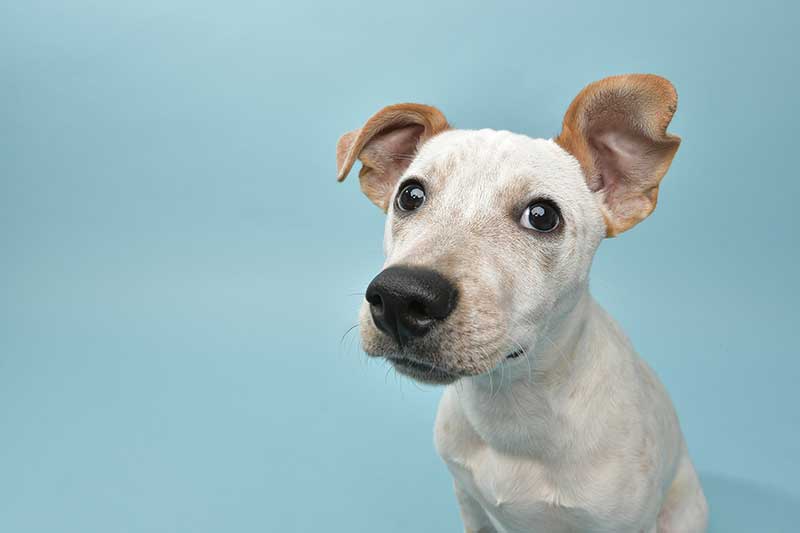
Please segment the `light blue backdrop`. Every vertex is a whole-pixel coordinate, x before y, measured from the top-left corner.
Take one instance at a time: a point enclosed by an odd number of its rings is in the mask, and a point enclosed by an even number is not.
[[[712,506],[713,532],[796,531],[800,469],[797,234],[798,10],[788,2],[558,2],[227,2],[156,1],[63,3],[19,0],[0,7],[0,532],[460,532],[448,475],[433,451],[431,429],[439,392],[398,378],[359,352],[355,332],[339,340],[355,321],[359,295],[381,264],[382,214],[358,193],[357,180],[335,184],[334,142],[385,104],[414,100],[439,106],[457,127],[494,127],[547,137],[555,135],[568,102],[586,83],[612,73],[656,72],[674,81],[681,99],[672,130],[684,138],[654,216],[628,234],[603,244],[593,270],[593,293],[617,318],[670,389]]]

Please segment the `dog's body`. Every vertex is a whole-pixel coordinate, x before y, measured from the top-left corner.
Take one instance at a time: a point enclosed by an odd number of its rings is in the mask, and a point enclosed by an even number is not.
[[[446,388],[439,409],[435,430],[436,447],[452,473],[466,531],[529,532],[598,532],[691,533],[705,530],[705,502],[667,393],[644,362],[635,353],[611,317],[586,293],[571,315],[555,327],[538,349],[555,357],[563,351],[557,367],[530,376],[524,364],[493,372],[493,376],[470,377]]]
[[[705,531],[707,506],[667,393],[612,320],[590,297],[587,278],[594,252],[604,236],[613,236],[633,226],[653,210],[659,184],[680,142],[665,132],[677,100],[669,82],[654,76],[633,75],[607,79],[587,87],[568,110],[560,137],[545,141],[507,132],[450,130],[444,117],[434,108],[409,103],[385,108],[359,129],[344,136],[337,147],[340,180],[345,177],[356,158],[362,159],[361,184],[368,197],[389,213],[385,235],[386,268],[370,285],[361,316],[362,340],[366,353],[388,358],[399,371],[424,382],[447,383],[436,421],[435,445],[451,471],[466,530],[503,533],[537,531],[552,533],[565,531],[690,533]]]

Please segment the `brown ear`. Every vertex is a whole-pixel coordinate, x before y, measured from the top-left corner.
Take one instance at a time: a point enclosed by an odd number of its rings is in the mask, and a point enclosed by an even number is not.
[[[367,197],[384,211],[388,210],[389,197],[397,181],[412,161],[420,145],[436,134],[449,128],[447,121],[442,113],[436,108],[420,104],[407,103],[385,107],[369,119],[362,128],[344,134],[337,143],[337,153],[338,181],[343,181],[350,171],[357,158],[362,161],[362,168],[359,174],[361,189]]]
[[[607,78],[591,84],[578,94],[565,114],[562,131],[555,141],[579,160],[591,190],[602,194],[608,237],[614,236],[629,229],[649,215],[656,206],[659,183],[667,171],[680,143],[680,138],[665,132],[677,107],[677,93],[670,82],[658,76],[643,74],[632,74]]]

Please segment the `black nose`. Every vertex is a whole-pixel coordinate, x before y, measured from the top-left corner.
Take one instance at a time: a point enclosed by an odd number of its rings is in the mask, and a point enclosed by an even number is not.
[[[392,337],[402,346],[413,338],[421,336],[428,332],[435,323],[448,317],[455,307],[458,293],[455,286],[435,271],[426,268],[397,266],[387,268],[374,278],[367,289],[366,296],[374,322],[379,329]]]

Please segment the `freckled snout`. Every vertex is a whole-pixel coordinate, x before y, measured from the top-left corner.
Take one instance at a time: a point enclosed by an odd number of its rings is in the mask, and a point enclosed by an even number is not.
[[[373,279],[366,291],[366,299],[370,306],[371,315],[377,328],[394,339],[402,348],[411,340],[425,335],[436,323],[445,319],[451,314],[457,303],[458,291],[454,285],[434,270],[417,267],[396,266],[385,269]]]

